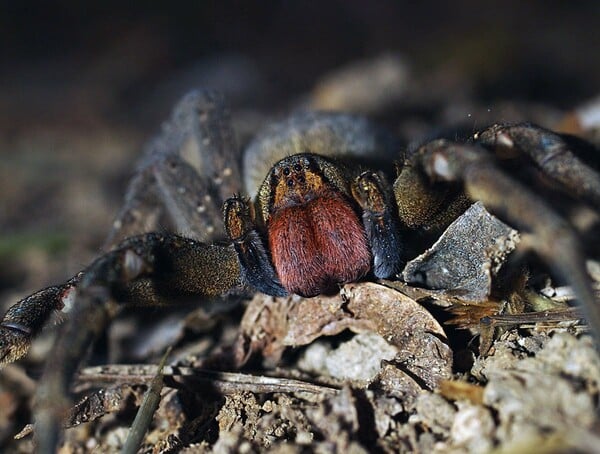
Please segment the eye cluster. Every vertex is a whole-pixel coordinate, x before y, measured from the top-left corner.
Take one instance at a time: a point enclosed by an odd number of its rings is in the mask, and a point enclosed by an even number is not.
[[[302,173],[294,178],[287,178],[286,183],[288,187],[292,188],[295,184],[295,180],[301,184],[305,184],[305,177]],[[295,172],[300,173],[302,170],[302,166],[299,165],[301,164],[296,164],[293,168]],[[287,167],[283,169],[283,172],[285,176],[289,176],[290,174],[290,169]]]
[[[275,169],[275,176],[278,180],[285,179],[286,186],[291,189],[297,184],[304,185],[306,182],[306,177],[305,172],[310,169],[310,161],[305,157],[295,159],[291,162],[285,162],[283,166]]]

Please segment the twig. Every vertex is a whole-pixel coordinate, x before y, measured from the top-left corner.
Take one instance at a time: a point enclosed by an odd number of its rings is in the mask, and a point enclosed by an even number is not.
[[[338,392],[338,388],[293,379],[213,371],[188,367],[164,366],[162,375],[169,381],[168,385],[185,385],[191,382],[196,383],[208,383],[215,391],[225,394],[243,391],[258,393],[287,392],[304,392],[316,394],[334,394]],[[89,386],[109,383],[112,384],[122,382],[130,384],[144,384],[157,373],[157,367],[153,365],[110,365],[83,369],[79,374],[78,382]]]
[[[142,442],[143,438],[151,423],[154,414],[157,409],[160,402],[160,395],[164,382],[162,372],[171,349],[169,348],[162,358],[157,371],[146,393],[132,425],[126,441],[121,452],[124,454],[136,454]]]
[[[535,312],[509,315],[510,314],[488,316],[481,319],[481,323],[485,325],[500,326],[520,325],[524,324],[545,323],[566,321],[582,319],[583,317],[582,311],[576,307],[558,310]]]

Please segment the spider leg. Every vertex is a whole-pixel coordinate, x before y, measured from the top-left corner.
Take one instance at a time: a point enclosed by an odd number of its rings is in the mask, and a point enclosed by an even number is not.
[[[476,141],[486,147],[494,149],[514,149],[529,156],[544,173],[560,183],[572,193],[586,201],[596,208],[600,210],[600,173],[585,163],[575,154],[570,142],[563,136],[535,125],[525,123],[513,125],[495,125],[476,135]]]
[[[400,272],[404,263],[403,258],[403,250],[400,227],[392,197],[389,185],[382,176],[375,172],[365,171],[356,178],[351,187],[352,195],[361,207],[363,213],[362,217],[373,257],[373,274],[379,278],[389,278]]]
[[[45,288],[19,301],[8,310],[0,322],[0,364],[13,362],[26,354],[33,339],[44,327],[55,311],[72,317],[81,299],[81,286],[88,282],[91,274],[100,286],[102,279],[111,281],[110,293],[119,303],[146,306],[166,306],[187,298],[216,297],[241,284],[239,264],[233,248],[219,245],[209,245],[175,235],[145,234],[124,241],[112,251],[96,260],[93,264],[63,284]],[[105,277],[110,271],[98,272],[99,263],[116,267],[109,279]],[[142,263],[147,267],[145,272],[137,272],[131,278],[134,265],[139,267]],[[128,271],[122,277],[114,275],[120,270]]]
[[[163,125],[162,132],[148,144],[136,174],[129,186],[123,207],[114,223],[114,227],[106,241],[104,249],[109,250],[115,247],[115,242],[134,235],[159,229],[161,223],[168,224],[176,231],[203,242],[224,238],[225,234],[220,225],[222,201],[235,183],[239,183],[239,166],[228,115],[222,95],[206,90],[188,93],[176,106],[170,120]],[[14,361],[26,353],[32,340],[41,330],[56,310],[66,314],[72,304],[79,304],[74,290],[81,278],[81,273],[62,285],[48,287],[20,301],[9,309],[0,324],[0,363]],[[140,288],[142,280],[136,280],[135,285]],[[150,293],[139,297],[155,297]],[[151,281],[145,287],[153,286]]]
[[[452,222],[469,207],[471,203],[464,195],[460,188],[452,185],[437,185],[432,183],[422,169],[421,155],[413,154],[404,161],[393,186],[401,226],[411,230],[418,230],[436,237]]]
[[[68,312],[69,318],[57,340],[52,360],[47,362],[44,381],[49,380],[40,390],[36,412],[40,436],[40,452],[53,451],[62,409],[68,400],[66,391],[83,353],[109,322],[117,308],[127,304],[146,305],[167,305],[183,299],[220,296],[240,285],[240,267],[234,247],[207,245],[195,240],[170,234],[145,234],[117,243],[124,236],[156,229],[163,223],[185,233],[200,232],[194,237],[209,240],[219,236],[215,220],[220,218],[220,203],[240,180],[237,156],[228,119],[221,97],[212,92],[202,91],[189,93],[177,106],[170,121],[164,125],[162,133],[148,145],[135,177],[130,185],[124,206],[105,245],[110,251],[65,284],[47,288],[19,302],[10,309],[0,323],[0,362],[10,362],[25,354],[33,337],[42,329],[54,311]]]
[[[223,207],[224,222],[227,233],[230,238],[239,257],[242,277],[243,282],[266,294],[276,296],[286,296],[287,292],[280,283],[264,243],[252,219],[250,202],[240,196],[236,196],[227,200]]]
[[[75,287],[81,275],[79,274],[62,285],[47,287],[23,299],[9,308],[0,324],[0,365],[16,361],[27,353],[33,338],[38,335],[54,312],[68,310],[72,297],[72,291]]]
[[[152,174],[157,195],[157,200],[164,211],[170,225],[169,231],[174,231],[182,235],[202,241],[211,241],[215,239],[222,239],[226,236],[220,222],[222,202],[213,182],[208,178],[198,174],[194,168],[178,156],[164,156],[152,163],[148,170]]]
[[[585,272],[585,260],[577,235],[567,222],[555,213],[553,209],[527,188],[504,173],[495,165],[493,159],[484,150],[477,147],[438,140],[425,145],[419,151],[425,172],[433,180],[462,182],[466,193],[473,199],[482,201],[490,210],[497,213],[522,230],[532,232],[532,247],[554,270],[563,279],[571,285],[579,300],[592,331],[596,337],[600,336],[600,308]]]
[[[222,95],[211,90],[197,90],[189,93],[176,105],[170,119],[162,127],[161,133],[148,143],[127,191],[124,204],[113,224],[113,228],[104,245],[106,251],[124,239],[133,235],[156,230],[167,227],[181,234],[205,241],[224,237],[224,232],[220,229],[221,205],[226,198],[237,190],[240,181],[239,152],[235,142],[228,111]]]
[[[56,445],[60,423],[68,406],[68,387],[87,348],[104,329],[123,305],[164,305],[194,297],[213,298],[227,293],[240,284],[240,271],[237,256],[232,247],[209,245],[175,235],[164,235],[151,233],[130,238],[108,253],[100,257],[79,275],[79,280],[73,290],[76,294],[76,303],[71,310],[70,319],[58,337],[51,360],[47,362],[37,396],[36,415],[36,430],[39,452],[52,452]],[[54,293],[58,293],[61,287],[57,287]]]

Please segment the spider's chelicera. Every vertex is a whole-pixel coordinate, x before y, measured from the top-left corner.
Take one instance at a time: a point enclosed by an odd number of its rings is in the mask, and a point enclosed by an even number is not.
[[[476,199],[483,202],[486,207],[530,235],[532,248],[576,293],[594,334],[600,334],[600,310],[585,271],[585,256],[575,230],[525,183],[502,169],[508,160],[512,171],[522,171],[527,184],[543,175],[544,185],[551,181],[596,211],[600,209],[600,179],[597,170],[576,157],[579,142],[530,124],[492,126],[463,142],[438,139],[402,153],[392,137],[358,116],[328,113],[301,113],[270,127],[244,150],[244,173],[262,178],[246,179],[245,192],[254,196],[254,201],[236,194],[242,180],[241,161],[221,96],[212,92],[199,90],[185,96],[157,138],[149,143],[105,247],[106,252],[66,283],[41,290],[11,306],[0,323],[0,362],[7,363],[21,358],[55,311],[68,312],[69,321],[62,328],[39,390],[36,426],[42,451],[52,449],[71,380],[85,351],[122,305],[169,305],[181,300],[215,298],[234,293],[247,295],[250,288],[275,296],[296,293],[307,297],[336,291],[339,284],[369,278],[396,278],[406,260],[407,238],[438,234]],[[167,224],[175,233],[150,233]]]
[[[349,178],[350,172],[338,163],[315,154],[298,154],[283,159],[273,166],[260,188],[258,194],[255,221],[250,216],[251,211],[247,201],[238,196],[225,202],[225,226],[239,256],[244,281],[263,292],[277,296],[294,293],[304,296],[312,296],[336,290],[339,284],[356,281],[367,275],[374,262],[374,276],[381,278],[393,276],[401,267],[400,231],[393,209],[385,203],[385,192],[389,190],[375,172],[364,172],[353,179]],[[255,223],[261,224],[266,235],[260,236]],[[261,241],[266,241],[268,248],[262,246]]]

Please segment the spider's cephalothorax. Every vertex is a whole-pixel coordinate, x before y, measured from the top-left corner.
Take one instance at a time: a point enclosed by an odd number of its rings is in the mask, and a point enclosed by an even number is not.
[[[256,206],[256,220],[243,223],[233,213],[240,213],[239,205],[246,203],[238,197],[225,203],[225,217],[226,227],[237,249],[246,278],[251,284],[267,293],[278,295],[286,292],[312,296],[337,290],[338,284],[359,280],[371,270],[372,256],[375,260],[374,274],[378,277],[387,277],[400,270],[401,260],[399,234],[394,212],[382,201],[386,200],[387,185],[381,176],[373,172],[366,172],[353,179],[340,163],[313,154],[303,153],[284,158],[273,166],[259,190]],[[394,243],[394,249],[385,250],[379,238],[384,235]],[[262,245],[263,240],[268,246],[274,271]],[[237,230],[233,227],[243,224],[247,227]],[[258,251],[263,255],[257,259]]]

